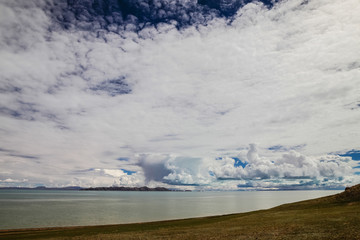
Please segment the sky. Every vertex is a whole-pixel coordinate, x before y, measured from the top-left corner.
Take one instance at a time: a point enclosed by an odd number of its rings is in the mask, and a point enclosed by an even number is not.
[[[301,189],[327,189],[342,188],[360,183],[360,14],[359,0],[264,0],[260,1],[240,0],[0,0],[0,187],[131,186],[167,187],[175,189],[210,190]]]

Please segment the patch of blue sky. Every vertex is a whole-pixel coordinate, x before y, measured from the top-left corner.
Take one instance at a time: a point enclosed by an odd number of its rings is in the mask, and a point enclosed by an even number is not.
[[[234,167],[240,167],[245,168],[249,163],[247,161],[243,161],[237,157],[233,157],[231,158],[235,160],[234,165]],[[221,157],[217,157],[218,158],[214,159],[220,161],[224,159]]]
[[[355,149],[351,150],[343,154],[339,154],[339,156],[346,157],[350,157],[354,160],[356,161],[360,161],[360,150],[356,150]]]
[[[125,157],[120,157],[115,160],[122,161],[129,161],[129,158]]]
[[[240,188],[249,188],[254,187],[253,183],[249,182],[247,182],[243,184],[238,184],[237,187]]]
[[[254,181],[252,180],[256,181],[253,179],[242,177],[218,177],[217,180],[222,181],[232,181],[245,180]]]
[[[132,175],[132,174],[136,173],[136,171],[132,171],[124,169],[121,169],[122,171],[128,175]]]
[[[248,164],[248,162],[240,160],[239,158],[235,157],[232,158],[235,160],[234,167],[240,167],[245,168]]]

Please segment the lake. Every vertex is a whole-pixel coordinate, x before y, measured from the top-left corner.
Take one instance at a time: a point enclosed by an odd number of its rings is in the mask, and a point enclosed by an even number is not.
[[[30,228],[47,227],[72,226],[116,224],[187,218],[237,213],[270,208],[282,204],[331,195],[342,192],[338,190],[334,191],[266,191],[192,192],[122,192],[100,191],[71,191],[49,190],[0,190],[0,229]]]

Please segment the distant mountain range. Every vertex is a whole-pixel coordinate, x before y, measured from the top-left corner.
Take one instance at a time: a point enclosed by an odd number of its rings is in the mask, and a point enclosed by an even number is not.
[[[33,188],[21,187],[0,187],[0,189],[8,189],[29,190],[65,190],[86,191],[182,191],[180,190],[174,190],[161,187],[150,188],[145,186],[141,187],[116,187],[118,186],[104,187],[84,188],[77,186],[72,186],[57,188],[49,188],[44,186],[40,186],[38,187]]]
[[[145,186],[141,187],[118,187],[115,186],[111,187],[104,187],[86,188],[80,190],[89,191],[175,191],[163,187],[159,187],[151,188]]]
[[[27,190],[80,190],[84,188],[77,186],[60,187],[60,188],[51,187],[39,186],[37,187],[32,188],[28,187],[0,187],[0,189],[10,189]]]

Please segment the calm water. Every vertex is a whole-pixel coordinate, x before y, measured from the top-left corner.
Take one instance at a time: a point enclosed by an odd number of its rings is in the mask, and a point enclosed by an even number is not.
[[[28,228],[61,226],[96,225],[141,222],[184,218],[244,212],[273,207],[281,204],[335,194],[341,191],[285,191],[235,192],[109,192],[67,191],[15,190],[0,190],[0,229]]]

